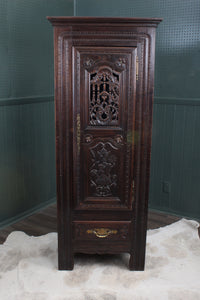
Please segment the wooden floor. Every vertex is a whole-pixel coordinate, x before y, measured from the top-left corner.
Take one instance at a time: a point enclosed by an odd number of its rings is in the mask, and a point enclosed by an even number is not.
[[[54,204],[36,213],[31,216],[12,225],[0,230],[0,243],[1,245],[12,231],[22,231],[30,235],[37,236],[46,234],[50,232],[57,232],[56,219],[56,204]],[[156,212],[150,211],[148,218],[148,229],[152,229],[161,227],[172,223],[180,219],[174,216]]]

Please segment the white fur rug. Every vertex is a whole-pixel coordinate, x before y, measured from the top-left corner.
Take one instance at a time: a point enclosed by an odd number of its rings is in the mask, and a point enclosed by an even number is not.
[[[5,243],[0,246],[0,299],[3,300],[139,300],[149,299],[158,300],[166,299],[175,300],[200,300],[200,241],[197,231],[198,223],[194,221],[190,221],[183,219],[173,224],[159,229],[148,231],[146,261],[146,270],[143,272],[132,272],[127,269],[129,254],[122,255],[98,256],[80,255],[75,257],[75,267],[73,271],[57,271],[57,233],[52,233],[38,237],[31,237],[22,232],[14,232],[9,235]]]

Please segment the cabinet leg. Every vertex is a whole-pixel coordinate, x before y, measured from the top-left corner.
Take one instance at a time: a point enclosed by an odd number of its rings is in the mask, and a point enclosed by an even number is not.
[[[144,271],[144,266],[145,258],[140,256],[137,257],[137,255],[135,255],[132,253],[130,254],[129,265],[129,269],[132,271]]]
[[[58,269],[61,270],[73,270],[74,266],[74,261],[70,260],[72,261],[64,261],[64,262],[59,260],[58,263]]]
[[[58,254],[58,269],[61,270],[73,270],[74,266],[74,254],[69,251],[67,256],[65,252],[64,254],[64,251],[59,251]]]

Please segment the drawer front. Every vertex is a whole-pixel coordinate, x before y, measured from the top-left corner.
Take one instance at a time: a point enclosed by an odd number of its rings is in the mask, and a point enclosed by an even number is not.
[[[86,240],[113,241],[129,241],[130,239],[130,226],[131,222],[129,221],[75,221],[74,224],[74,236],[75,240]]]

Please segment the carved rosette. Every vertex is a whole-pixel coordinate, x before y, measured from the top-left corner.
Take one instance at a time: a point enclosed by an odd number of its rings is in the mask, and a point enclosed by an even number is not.
[[[126,58],[124,57],[120,57],[115,63],[116,66],[120,68],[125,69],[126,67]]]
[[[87,70],[87,68],[91,68],[95,63],[94,59],[87,57],[84,61],[83,65]]]
[[[94,137],[90,134],[86,134],[84,137],[85,144],[86,143],[88,144],[92,142],[93,138]]]
[[[123,136],[121,135],[116,135],[115,138],[115,142],[116,140],[117,144],[122,144],[123,142]]]

